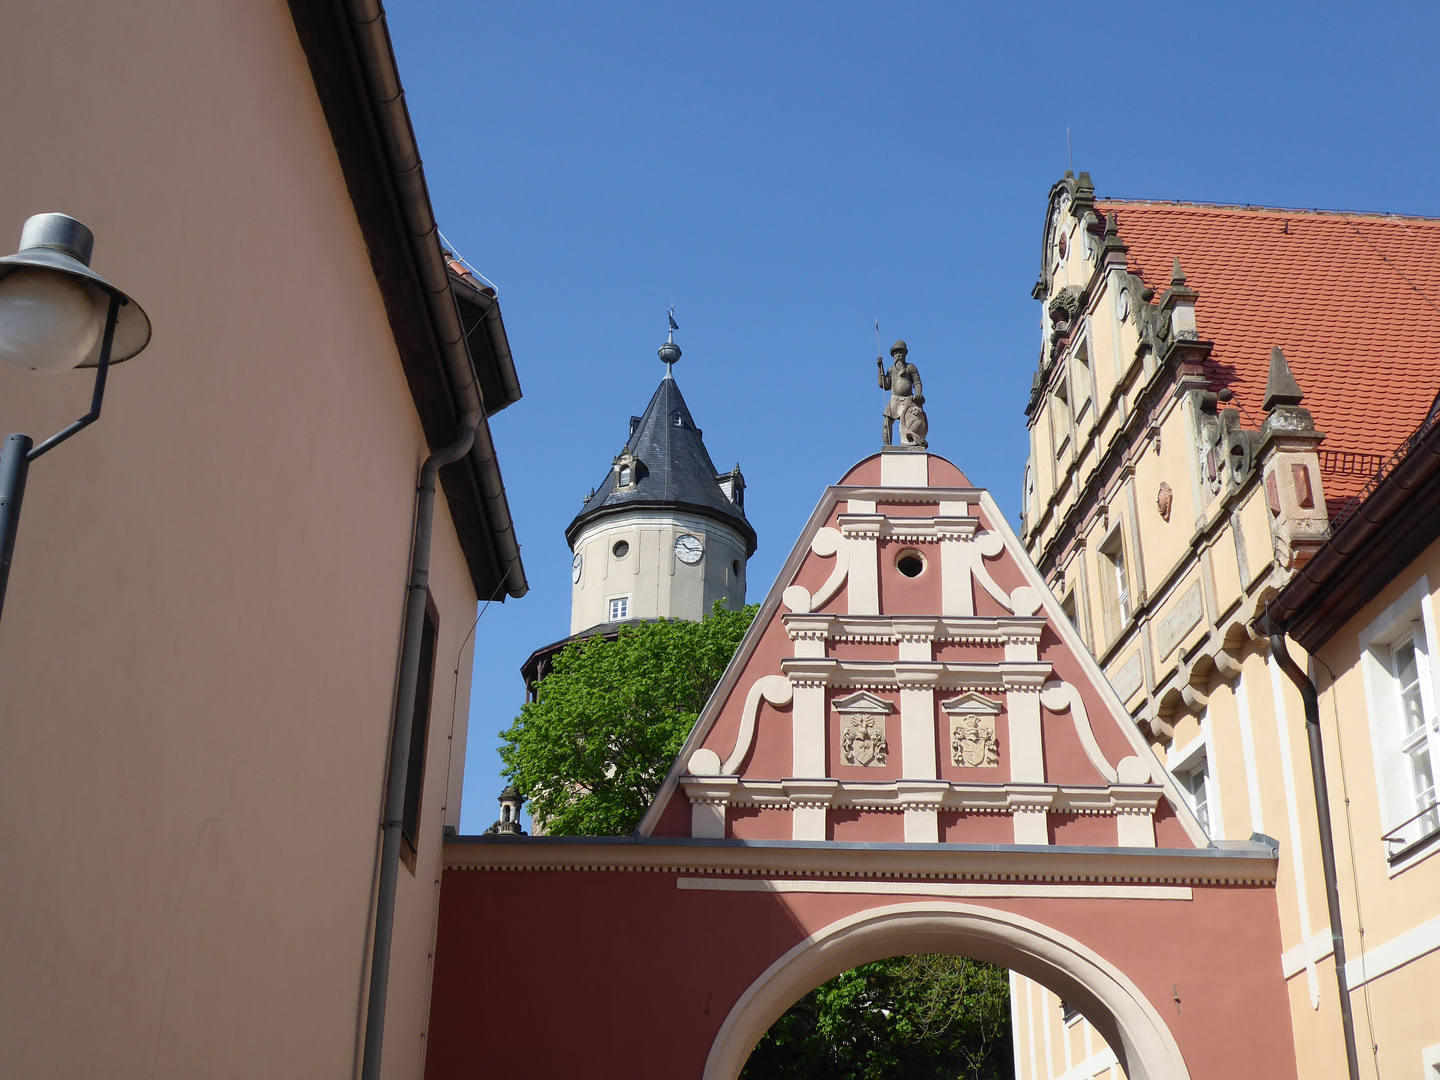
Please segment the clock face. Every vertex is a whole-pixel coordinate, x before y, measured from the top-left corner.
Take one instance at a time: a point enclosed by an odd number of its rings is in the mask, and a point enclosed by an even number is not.
[[[578,584],[581,576],[583,564],[583,558],[582,554],[577,552],[572,562],[572,583]]]
[[[703,555],[703,545],[698,538],[690,534],[683,534],[676,539],[674,546],[676,557],[682,562],[688,565],[693,565],[699,562]]]

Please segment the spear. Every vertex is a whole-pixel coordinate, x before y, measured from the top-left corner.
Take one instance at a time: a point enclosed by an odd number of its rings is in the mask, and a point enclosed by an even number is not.
[[[875,329],[877,345],[877,362],[883,369],[883,356],[881,348],[878,318],[875,321]]]

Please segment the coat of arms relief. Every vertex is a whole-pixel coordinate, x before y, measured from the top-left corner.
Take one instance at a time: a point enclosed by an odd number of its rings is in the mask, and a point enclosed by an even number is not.
[[[999,745],[996,730],[996,717],[1002,709],[998,703],[977,693],[969,693],[941,703],[951,720],[951,760],[953,765],[965,767],[999,767]]]
[[[841,718],[841,762],[848,766],[884,766],[887,758],[886,718],[893,710],[891,703],[872,694],[860,692],[835,701],[834,708]]]

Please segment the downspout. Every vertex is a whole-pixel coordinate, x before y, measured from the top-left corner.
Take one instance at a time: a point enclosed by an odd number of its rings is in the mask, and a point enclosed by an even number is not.
[[[409,750],[417,693],[438,471],[441,466],[458,460],[471,450],[479,412],[467,412],[461,419],[461,429],[455,443],[429,454],[420,471],[415,533],[407,595],[399,680],[390,753],[372,959],[361,1080],[379,1080],[387,995]]]
[[[1357,1049],[1346,970],[1346,962],[1327,783],[1319,718],[1318,697],[1315,685],[1288,652],[1284,625],[1271,621],[1267,615],[1266,620],[1272,658],[1300,691],[1303,701],[1312,772],[1322,863],[1340,1006],[1350,1080],[1360,1080]]]
[[[410,243],[417,275],[458,415],[453,443],[428,455],[421,467],[385,801],[361,1075],[362,1080],[380,1079],[406,779],[419,671],[438,472],[441,466],[458,461],[478,447],[482,466],[493,461],[494,448],[483,420],[484,407],[451,286],[382,8],[378,0],[342,0],[394,186],[398,206]],[[503,489],[481,491],[491,512],[504,507]],[[509,531],[508,511],[496,526]],[[517,591],[524,592],[522,572]]]

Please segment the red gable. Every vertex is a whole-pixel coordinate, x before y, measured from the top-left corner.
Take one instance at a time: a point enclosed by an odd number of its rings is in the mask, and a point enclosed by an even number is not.
[[[942,457],[897,448],[864,460],[824,495],[643,823],[641,835],[752,839],[1187,848],[1206,845],[1206,838],[989,496]]]

